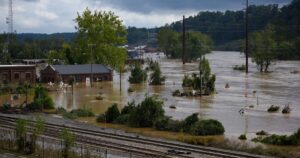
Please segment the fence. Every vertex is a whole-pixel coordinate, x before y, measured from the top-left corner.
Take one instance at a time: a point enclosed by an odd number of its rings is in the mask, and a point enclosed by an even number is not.
[[[145,158],[145,156],[139,155],[133,153],[111,149],[106,148],[92,145],[75,142],[75,143],[72,147],[68,153],[68,158]],[[36,141],[36,147],[35,152],[32,156],[39,158],[64,158],[64,144],[63,140],[55,138],[44,136],[39,136]],[[0,128],[0,148],[9,151],[17,151],[16,130]],[[24,147],[25,151],[31,136],[28,132],[26,135]]]

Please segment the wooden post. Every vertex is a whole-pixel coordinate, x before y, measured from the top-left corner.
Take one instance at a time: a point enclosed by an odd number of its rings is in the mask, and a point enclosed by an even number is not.
[[[185,26],[186,28],[185,23],[185,16],[183,16],[182,29],[182,61],[184,65],[186,61],[186,30]]]
[[[249,54],[248,45],[248,0],[246,0],[246,4],[245,15],[245,39],[246,37],[245,42],[245,47],[246,63],[246,73],[248,73],[248,58]]]

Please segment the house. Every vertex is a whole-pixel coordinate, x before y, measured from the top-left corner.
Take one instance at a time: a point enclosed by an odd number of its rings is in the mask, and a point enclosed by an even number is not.
[[[112,81],[113,79],[113,71],[107,67],[101,64],[85,64],[83,65],[48,65],[45,69],[41,71],[41,78],[42,82],[46,83],[51,82],[55,82],[64,81],[62,82],[67,83],[71,80],[69,79],[75,78],[76,82],[85,82],[90,79],[92,75],[93,77],[93,81]]]
[[[14,83],[21,84],[26,82],[27,83],[35,83],[36,79],[36,69],[35,65],[0,65],[0,83],[5,83],[3,84],[10,83]]]

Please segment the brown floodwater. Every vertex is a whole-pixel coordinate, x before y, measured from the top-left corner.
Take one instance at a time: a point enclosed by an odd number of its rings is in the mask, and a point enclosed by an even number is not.
[[[79,84],[75,86],[73,96],[71,90],[52,92],[50,94],[53,98],[57,107],[63,106],[69,110],[84,107],[90,108],[97,114],[104,113],[109,106],[116,102],[121,109],[127,102],[134,100],[137,104],[147,95],[158,94],[164,101],[164,107],[167,116],[171,116],[175,119],[182,119],[193,113],[199,113],[199,116],[204,119],[216,119],[222,122],[226,131],[226,135],[235,136],[243,133],[252,134],[261,130],[279,134],[289,134],[296,131],[300,126],[300,73],[290,73],[293,71],[300,71],[300,61],[277,61],[271,68],[272,73],[258,73],[255,63],[250,63],[249,71],[248,75],[241,71],[233,70],[233,66],[243,64],[245,60],[244,56],[238,52],[227,52],[215,51],[205,57],[210,61],[212,72],[216,74],[216,87],[217,93],[211,96],[199,98],[173,97],[171,92],[177,89],[182,90],[181,84],[184,74],[190,74],[194,72],[198,72],[198,63],[189,63],[183,66],[180,60],[176,60],[166,59],[163,55],[151,54],[144,56],[159,61],[163,74],[167,77],[165,86],[149,86],[147,83],[143,84],[131,85],[127,82],[130,72],[122,74],[122,90],[120,94],[119,86],[119,74],[115,73],[113,82],[103,82],[95,83],[93,89],[83,84]],[[292,109],[291,114],[285,115],[280,112],[276,113],[268,113],[267,110],[270,105],[278,105],[282,108],[288,103]],[[103,93],[104,100],[97,100],[96,97],[99,93]],[[134,90],[134,93],[128,93],[127,90],[130,87]],[[176,109],[170,109],[169,105],[176,105]],[[227,82],[231,86],[227,90],[225,87]],[[244,114],[238,113],[242,109],[246,109]],[[249,108],[250,105],[254,105],[254,108]]]
[[[84,84],[76,85],[73,98],[70,91],[65,92],[54,92],[50,94],[54,99],[57,106],[62,106],[68,109],[74,109],[86,106],[92,109],[97,114],[103,113],[112,104],[117,102],[121,109],[127,102],[134,100],[138,103],[147,95],[157,94],[163,99],[165,104],[164,108],[167,115],[171,116],[175,119],[182,119],[195,112],[199,113],[201,118],[207,119],[211,118],[221,121],[225,127],[227,135],[238,135],[245,132],[251,134],[260,130],[264,130],[272,133],[287,134],[294,132],[300,127],[300,74],[293,74],[292,71],[300,71],[300,61],[278,61],[271,68],[272,73],[259,73],[255,64],[250,62],[249,74],[247,76],[244,72],[233,70],[233,66],[243,64],[245,60],[244,56],[238,52],[222,52],[216,51],[205,56],[210,61],[212,72],[217,75],[216,86],[217,94],[207,97],[187,98],[173,97],[171,92],[177,89],[182,89],[181,84],[184,74],[190,74],[197,71],[198,63],[189,63],[183,66],[180,60],[176,60],[166,59],[163,55],[151,54],[144,56],[159,61],[163,74],[167,77],[166,84],[162,86],[149,86],[146,82],[145,84],[131,85],[127,82],[130,72],[123,74],[122,79],[122,92],[119,91],[119,74],[114,74],[114,82],[106,82],[96,83],[93,88],[86,87]],[[267,113],[268,106],[273,105],[280,105],[282,109],[286,104],[290,104],[292,111],[289,115],[284,115],[280,112],[276,113]],[[104,100],[96,100],[97,93],[103,93]],[[129,94],[127,90],[130,86],[135,92]],[[238,112],[242,109],[246,109],[244,115]],[[176,105],[176,109],[170,109],[169,105]],[[231,87],[227,89],[224,87],[227,82]],[[246,108],[250,105],[254,105],[254,108]]]

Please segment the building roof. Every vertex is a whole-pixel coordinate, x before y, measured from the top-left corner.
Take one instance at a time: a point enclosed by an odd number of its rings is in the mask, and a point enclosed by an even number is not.
[[[35,65],[0,65],[0,68],[8,68],[21,67],[35,67]]]
[[[60,74],[62,75],[66,75],[83,74],[90,74],[91,72],[91,65],[89,64],[85,64],[83,65],[50,65],[52,68]],[[105,73],[109,73],[112,71],[109,68],[101,64],[92,64],[92,73],[97,74]]]

